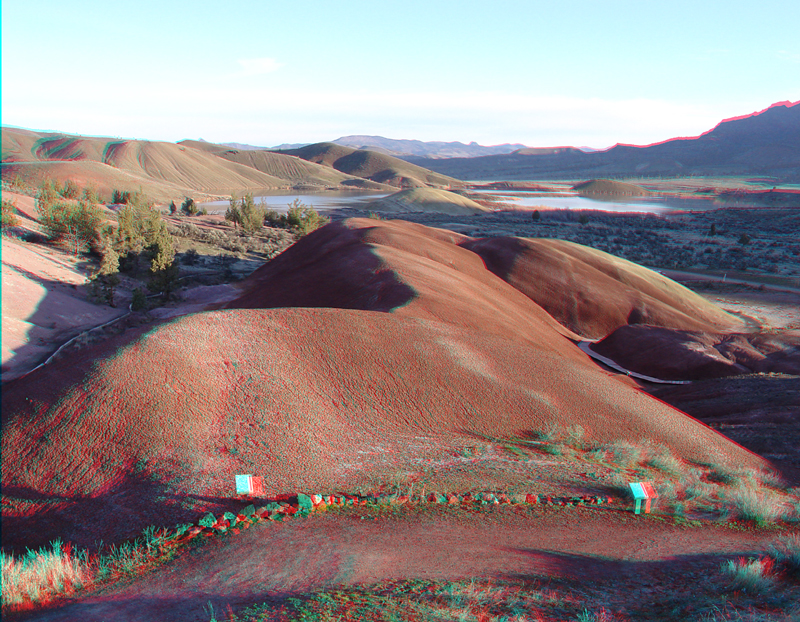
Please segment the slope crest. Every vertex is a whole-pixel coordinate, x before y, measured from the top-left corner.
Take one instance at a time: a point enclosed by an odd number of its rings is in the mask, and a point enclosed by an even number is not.
[[[408,317],[435,320],[457,326],[540,343],[567,357],[579,356],[562,336],[575,337],[528,297],[487,270],[481,257],[458,244],[470,239],[458,234],[401,221],[378,221],[370,219],[350,219],[339,223],[333,223],[305,237],[278,257],[255,271],[243,286],[243,296],[227,304],[228,308],[267,308],[281,306],[352,308],[390,312]]]

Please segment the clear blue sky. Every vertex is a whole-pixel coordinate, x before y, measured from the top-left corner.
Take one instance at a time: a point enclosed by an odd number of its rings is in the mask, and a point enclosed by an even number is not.
[[[800,101],[800,1],[598,1],[348,1],[296,0],[160,1],[2,0],[2,123],[29,128],[93,135],[173,141],[190,138],[271,146],[286,142],[315,142],[352,134],[493,144],[516,141],[531,146],[569,145],[603,147],[619,142],[640,144],[702,133],[724,118],[754,112],[780,100]]]

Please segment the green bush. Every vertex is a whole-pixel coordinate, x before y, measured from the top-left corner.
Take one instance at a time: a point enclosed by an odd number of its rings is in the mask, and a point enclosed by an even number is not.
[[[95,187],[91,185],[87,185],[83,191],[83,199],[89,203],[96,204],[101,202],[98,191]]]
[[[61,192],[62,197],[68,199],[78,199],[81,195],[81,190],[77,183],[73,179],[69,179],[65,182]]]
[[[313,207],[302,204],[299,199],[295,199],[292,204],[289,205],[286,216],[286,221],[288,225],[302,235],[305,235],[329,223],[330,219],[319,215]]]
[[[140,311],[144,310],[147,306],[147,299],[145,293],[141,289],[137,288],[133,290],[133,295],[131,305],[131,309],[134,311]]]
[[[268,226],[275,227],[286,227],[287,223],[286,216],[273,209],[266,209],[264,215],[264,221]]]
[[[57,199],[59,195],[55,188],[53,181],[48,178],[43,181],[38,190],[36,196],[40,209],[44,208],[54,203]]]
[[[199,208],[193,198],[186,196],[181,206],[181,212],[188,216],[193,216],[197,214],[199,210]]]
[[[54,242],[65,244],[76,256],[98,241],[102,218],[98,207],[84,202],[79,203],[50,203],[40,206],[40,220],[48,237]]]

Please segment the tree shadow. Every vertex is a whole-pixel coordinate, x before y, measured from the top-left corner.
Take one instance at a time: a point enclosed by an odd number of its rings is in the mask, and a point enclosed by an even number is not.
[[[2,546],[3,552],[21,554],[28,549],[47,547],[53,540],[60,539],[76,547],[94,552],[101,548],[139,537],[144,529],[149,526],[168,527],[179,524],[195,523],[202,514],[209,512],[219,515],[227,511],[238,512],[245,503],[237,498],[197,495],[179,495],[169,491],[165,483],[159,482],[144,471],[137,472],[130,464],[122,476],[93,495],[54,495],[19,486],[2,486],[4,504],[16,503],[30,508],[24,515],[12,515],[8,510],[3,517]]]

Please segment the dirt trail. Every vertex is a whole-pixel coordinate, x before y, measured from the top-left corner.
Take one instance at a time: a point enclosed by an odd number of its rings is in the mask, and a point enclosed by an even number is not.
[[[28,620],[100,622],[209,621],[208,604],[218,613],[294,593],[392,579],[456,580],[477,577],[497,578],[550,576],[589,581],[640,576],[714,556],[740,555],[758,552],[775,534],[742,532],[715,526],[680,527],[613,509],[547,509],[506,506],[482,511],[436,516],[437,511],[377,518],[355,508],[346,515],[319,515],[282,524],[260,523],[239,535],[223,536],[185,554],[152,574],[54,610],[24,617]]]

